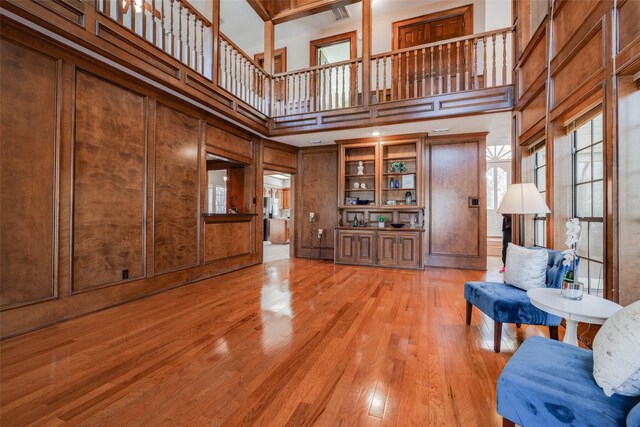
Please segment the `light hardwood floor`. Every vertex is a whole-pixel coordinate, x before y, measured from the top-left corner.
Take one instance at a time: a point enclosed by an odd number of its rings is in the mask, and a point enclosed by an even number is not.
[[[350,426],[354,425],[479,426],[501,425],[495,410],[495,384],[501,370],[519,344],[529,335],[547,335],[546,328],[505,326],[501,354],[493,353],[493,322],[475,309],[471,328],[464,324],[463,282],[487,277],[498,279],[498,259],[490,263],[493,273],[431,268],[422,272],[333,265],[327,262],[296,259],[269,263],[186,286],[1,342],[1,425],[53,425],[63,423],[90,425],[181,425]]]

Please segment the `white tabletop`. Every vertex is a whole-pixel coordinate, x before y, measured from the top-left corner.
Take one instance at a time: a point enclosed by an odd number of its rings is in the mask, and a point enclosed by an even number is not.
[[[527,291],[527,294],[534,306],[542,310],[569,320],[594,324],[603,324],[609,317],[623,307],[611,301],[584,293],[583,300],[577,301],[571,300],[561,297],[561,289],[547,288],[535,288]]]

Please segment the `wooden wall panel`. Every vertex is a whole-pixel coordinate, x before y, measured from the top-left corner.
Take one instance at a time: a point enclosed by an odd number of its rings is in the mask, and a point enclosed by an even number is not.
[[[640,1],[634,0],[627,0],[619,5],[618,10],[618,32],[619,36],[618,47],[619,52],[628,46],[640,36]]]
[[[324,240],[322,246],[322,255],[324,259],[333,259],[334,249],[334,229],[338,224],[338,146],[319,147],[301,149],[298,153],[298,172],[296,183],[296,223],[295,227],[296,235],[296,257],[309,257],[311,248],[309,212],[314,212],[317,219],[313,226],[315,231],[313,239],[313,257],[318,257],[318,247],[317,230],[320,228],[324,229]]]
[[[247,254],[250,252],[251,230],[251,222],[235,222],[231,223],[214,223],[205,225],[205,262],[209,262],[225,258]]]
[[[207,123],[206,128],[206,140],[207,150],[221,156],[226,156],[233,159],[250,163],[253,157],[253,142],[238,136],[229,132]]]
[[[145,97],[84,72],[77,72],[76,77],[74,164],[73,253],[73,272],[72,291],[80,291],[144,277],[145,201],[145,141],[146,119]]]
[[[531,48],[532,50],[523,61],[519,70],[519,96],[523,95],[539,77],[546,68],[546,64],[547,58],[546,53],[547,51],[546,46],[547,42],[546,33],[545,31],[534,43]]]
[[[602,29],[600,28],[586,41],[582,45],[572,58],[565,63],[560,69],[554,71],[553,80],[553,106],[557,105],[591,76],[603,70],[604,64]]]
[[[57,188],[56,168],[57,156],[57,99],[59,74],[57,60],[3,39],[1,43],[0,118],[0,212],[0,305],[4,307],[26,304],[54,297],[56,293],[56,256],[57,252],[55,232]]]
[[[544,85],[541,90],[535,95],[519,114],[520,116],[520,127],[518,135],[521,136],[524,134],[536,124],[545,119],[546,109],[546,91]]]
[[[199,158],[198,153],[199,123],[198,119],[159,103],[156,105],[155,150],[155,206],[154,229],[154,272],[160,273],[198,265],[199,192]]]
[[[295,170],[296,166],[296,152],[289,150],[284,150],[278,149],[274,147],[268,146],[264,146],[263,151],[263,163],[267,169],[269,165],[270,166],[281,167],[286,168],[291,170]]]
[[[558,53],[568,42],[573,34],[583,25],[584,21],[599,3],[599,0],[565,0],[553,18],[553,36],[554,52]]]
[[[448,267],[486,269],[486,189],[485,185],[486,153],[484,136],[476,139],[461,135],[438,139],[429,139],[428,152],[428,216],[427,220],[429,237],[426,258],[426,265]],[[478,198],[478,206],[472,206],[469,198]]]

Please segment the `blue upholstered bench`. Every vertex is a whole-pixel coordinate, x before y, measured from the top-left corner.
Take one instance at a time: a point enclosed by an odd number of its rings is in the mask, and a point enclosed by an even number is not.
[[[472,309],[474,305],[494,320],[494,352],[500,352],[500,348],[502,332],[502,323],[513,323],[518,327],[522,324],[539,325],[548,326],[551,338],[558,339],[558,326],[561,321],[560,317],[547,313],[533,306],[524,290],[503,283],[491,282],[466,282],[464,288],[464,296],[467,302],[466,311],[466,322],[469,326],[471,322]],[[548,251],[548,258],[546,288],[560,288],[564,275],[569,267],[562,266],[563,256],[561,251],[545,249],[539,249]]]
[[[607,397],[593,378],[593,360],[591,351],[560,342],[541,337],[531,337],[524,342],[506,365],[497,383],[497,411],[503,417],[505,426],[511,426],[516,423],[524,427],[583,426],[619,426],[640,427],[640,398],[619,396]]]

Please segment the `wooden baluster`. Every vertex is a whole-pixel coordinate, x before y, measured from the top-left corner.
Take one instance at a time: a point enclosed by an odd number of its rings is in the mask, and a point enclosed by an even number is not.
[[[224,51],[219,60],[219,83],[226,89],[228,89],[228,71],[227,48],[227,44],[221,37],[220,41],[220,45],[224,44]],[[224,64],[224,71],[223,68],[223,62]]]
[[[237,50],[236,52],[235,48],[231,47],[233,54],[231,65],[233,67],[232,78],[232,83],[233,91],[232,91],[235,95],[239,97],[239,83],[238,85],[239,78],[238,55]]]
[[[157,32],[156,15],[155,17],[156,9],[156,0],[152,0],[151,3],[151,9],[152,31],[152,42],[154,46],[157,46]]]
[[[247,70],[247,63],[248,63],[247,59],[243,56],[241,56],[241,88],[242,90],[241,95],[241,99],[247,102],[248,97],[248,93]]]
[[[387,62],[387,58],[389,58],[385,56],[384,58],[383,56],[383,90],[382,101],[378,101],[380,102],[382,102],[386,101],[386,86]]]
[[[395,96],[396,96],[394,88],[395,80],[395,79],[394,71],[397,71],[394,66],[395,62],[395,56],[392,54],[390,57],[390,66],[391,70],[390,81],[390,100],[393,101],[395,100]]]
[[[422,48],[422,55],[421,76],[421,96],[426,96],[426,68],[425,70],[426,64],[426,52],[425,48]]]
[[[434,48],[433,45],[430,49],[430,95],[433,96],[434,94],[434,78],[433,80],[434,74]]]
[[[346,84],[345,73],[345,66],[344,64],[341,66],[342,70],[342,103],[341,107],[345,107],[346,105],[345,88]]]
[[[174,53],[175,47],[174,26],[174,1],[176,0],[170,0],[170,38],[171,46],[170,52],[171,56],[175,56]]]
[[[418,97],[418,52],[417,50],[413,52],[414,60],[414,93],[413,97],[416,98]]]
[[[179,55],[179,59],[182,63],[183,59],[183,53],[182,32],[182,11],[183,7],[181,2],[179,2],[178,15],[179,30],[178,45],[180,50]]]
[[[147,0],[141,0],[143,1],[141,13],[141,17],[142,35],[143,39],[148,40],[147,33],[146,11],[146,9],[144,6],[144,2]],[[153,18],[153,14],[152,12],[152,16]]]
[[[186,62],[189,67],[191,63],[191,58],[190,39],[190,28],[189,24],[190,14],[190,10],[185,8],[186,12]]]
[[[456,92],[460,92],[460,42],[458,42],[460,41],[456,42]]]
[[[496,87],[496,53],[495,49],[496,45],[496,35],[494,32],[492,35],[492,87]]]
[[[305,93],[304,100],[304,111],[308,113],[311,108],[311,100],[309,83],[309,72],[307,71],[305,72],[304,73],[304,95]]]
[[[451,44],[447,42],[447,93],[451,93]]]
[[[198,52],[197,47],[198,43],[197,32],[197,26],[198,20],[197,15],[194,14],[193,36],[194,45],[193,48],[193,64],[192,68],[197,71],[198,69]]]
[[[405,65],[405,99],[409,99],[410,95],[410,87],[409,58],[409,52],[405,52],[405,60],[406,58]]]
[[[443,93],[443,75],[442,77],[443,71],[443,46],[439,44],[439,57],[437,71],[438,69],[438,92],[439,94]]]
[[[329,75],[328,78],[328,92],[329,100],[328,109],[331,110],[333,109],[333,103],[332,82],[332,74],[333,70],[330,66],[327,70]]]
[[[161,46],[162,50],[166,52],[166,38],[165,17],[165,0],[161,0],[161,24],[162,44]]]
[[[136,31],[136,13],[134,5],[134,0],[129,0],[129,7],[130,23],[130,27],[131,31],[135,33]]]
[[[473,67],[472,72],[474,80],[473,86],[473,90],[478,88],[478,80],[477,51],[477,45],[478,39],[474,39],[473,42],[474,47],[473,48],[472,54],[474,58],[473,59]]]
[[[200,36],[201,41],[200,45],[200,49],[201,67],[200,71],[204,76],[204,66],[205,62],[204,51],[204,24],[201,20],[200,23],[200,30],[201,38]]]
[[[468,60],[469,56],[468,45],[468,39],[466,39],[464,45],[463,65],[464,67],[464,88],[465,90],[469,90],[469,65]]]
[[[487,76],[487,49],[486,36],[483,36],[483,88],[486,88],[487,86],[488,81]]]
[[[124,6],[122,1],[120,0],[116,0],[115,4],[116,6],[116,19],[120,25],[123,25],[123,19],[124,15],[123,8]]]
[[[502,85],[506,85],[507,69],[507,57],[506,53],[507,53],[506,39],[507,35],[506,32],[502,32],[503,48],[503,57],[502,78]]]
[[[299,74],[297,74],[298,82],[298,113],[301,113],[302,109],[302,102],[303,98],[302,91],[302,76],[299,72]]]
[[[375,77],[376,83],[376,103],[380,103],[380,96],[379,83],[380,79],[379,70],[379,58],[376,58],[375,61],[376,66],[375,69],[376,69],[375,73],[376,79]]]
[[[402,74],[401,68],[402,60],[401,53],[399,53],[397,59],[398,66],[397,73],[397,99],[400,100],[402,99],[402,93],[401,76],[401,72]]]
[[[355,63],[354,72],[354,86],[353,90],[354,94],[353,99],[354,97],[353,105],[358,105],[358,78],[359,72],[358,68],[359,64],[358,62]]]

